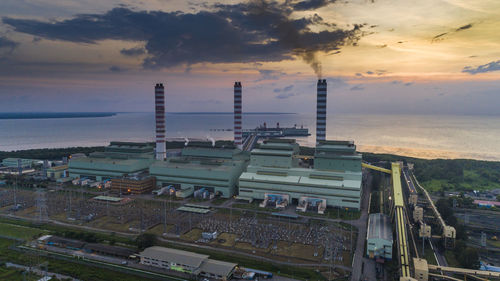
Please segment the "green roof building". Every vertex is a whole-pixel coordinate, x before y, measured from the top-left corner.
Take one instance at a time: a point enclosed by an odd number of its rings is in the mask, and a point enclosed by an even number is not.
[[[228,198],[234,196],[237,192],[238,178],[245,168],[248,163],[248,154],[238,149],[209,147],[187,147],[183,149],[180,157],[173,157],[169,158],[165,161],[155,161],[150,168],[150,174],[157,178],[157,184],[164,185],[173,185],[176,189],[176,195],[179,197],[186,197],[191,195],[196,191],[204,188],[215,195],[219,195],[224,198]]]
[[[68,166],[69,176],[75,178],[89,178],[99,181],[147,171],[149,167],[154,161],[154,149],[152,145],[148,143],[124,142],[112,142],[106,147],[104,152],[96,152],[92,153],[87,157],[81,157],[70,159]]]
[[[361,155],[356,152],[356,148],[353,142],[339,141],[322,141],[316,146],[314,168],[304,168],[299,166],[299,146],[294,140],[286,139],[279,140],[275,139],[266,141],[257,149],[252,150],[249,165],[246,172],[242,173],[239,179],[239,198],[267,200],[278,200],[276,207],[281,200],[296,201],[303,211],[314,204],[320,213],[328,206],[356,209],[360,209],[360,201],[362,190]]]

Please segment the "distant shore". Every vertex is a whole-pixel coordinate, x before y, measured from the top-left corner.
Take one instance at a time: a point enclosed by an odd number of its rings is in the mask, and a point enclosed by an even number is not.
[[[86,118],[105,117],[109,117],[113,116],[117,114],[116,112],[52,112],[27,112],[23,113],[0,113],[0,119],[43,119],[66,118]]]

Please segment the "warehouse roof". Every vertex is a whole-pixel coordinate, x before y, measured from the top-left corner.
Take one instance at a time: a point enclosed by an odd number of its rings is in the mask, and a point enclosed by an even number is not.
[[[168,248],[158,246],[154,246],[145,249],[144,251],[140,253],[140,256],[157,259],[162,261],[166,261],[173,262],[177,264],[185,265],[196,268],[200,267],[203,261],[207,260],[209,256],[190,252],[186,251]]]
[[[207,259],[201,266],[200,271],[217,275],[224,277],[227,277],[233,270],[237,265],[238,264],[226,262],[211,259]]]
[[[392,241],[392,227],[389,219],[386,215],[379,213],[369,214],[369,222],[367,234],[367,239],[381,239],[389,241]]]

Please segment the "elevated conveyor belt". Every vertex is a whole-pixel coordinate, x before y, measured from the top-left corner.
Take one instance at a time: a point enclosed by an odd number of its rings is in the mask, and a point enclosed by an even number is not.
[[[428,267],[429,271],[441,271],[445,272],[454,273],[465,274],[473,276],[489,277],[496,278],[500,278],[500,272],[487,271],[470,269],[458,268],[450,267],[438,266],[429,264]]]
[[[399,257],[399,261],[401,268],[401,278],[411,278],[410,269],[410,259],[408,245],[408,241],[406,225],[406,221],[403,196],[401,181],[401,168],[399,163],[392,163],[392,173],[393,191],[395,214],[397,241],[398,251]]]
[[[391,174],[391,170],[383,168],[376,166],[363,162],[362,165],[362,167],[375,170],[386,173]]]

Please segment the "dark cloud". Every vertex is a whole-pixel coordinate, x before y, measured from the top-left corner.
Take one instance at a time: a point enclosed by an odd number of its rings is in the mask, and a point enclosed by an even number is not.
[[[295,96],[295,94],[293,93],[282,93],[280,94],[275,96],[275,98],[280,99],[285,99]]]
[[[208,62],[213,63],[248,62],[269,62],[300,58],[310,65],[319,76],[321,75],[321,64],[317,57],[318,53],[335,51],[347,44],[354,43],[362,36],[361,25],[353,25],[351,29],[331,28],[314,33],[310,27],[318,24],[319,18],[310,16],[299,18],[291,18],[294,6],[288,2],[283,3],[261,0],[228,5],[217,4],[210,6],[210,10],[193,13],[150,11],[137,11],[122,7],[113,9],[103,14],[81,14],[70,19],[48,22],[31,19],[18,19],[5,17],[1,20],[16,31],[33,35],[46,39],[92,44],[105,39],[145,42],[145,49],[149,56],[144,59],[143,65],[147,68],[159,68]]]
[[[386,70],[376,70],[374,71],[366,71],[366,74],[371,75],[375,75],[375,74],[379,76],[383,75],[389,72]]]
[[[6,37],[0,36],[0,56],[3,52],[2,53],[3,49],[5,52],[5,49],[7,53],[12,53],[19,45],[20,44],[16,42],[11,40]]]
[[[413,84],[413,82],[408,82],[403,85],[408,86],[414,85]]]
[[[359,77],[363,77],[363,74],[359,73],[356,73],[355,76]]]
[[[460,27],[455,30],[455,32],[458,32],[464,30],[469,29],[473,26],[472,22],[471,24],[468,24]]]
[[[132,48],[126,49],[125,48],[121,50],[120,51],[121,54],[127,56],[138,56],[142,55],[146,53],[146,50],[142,47],[136,47]]]
[[[360,91],[365,89],[362,84],[358,84],[360,85],[356,85],[350,88],[351,91]]]
[[[257,71],[260,73],[260,77],[255,81],[273,80],[277,80],[281,77],[287,74],[284,74],[286,73],[277,70],[261,69]]]
[[[479,67],[474,68],[470,66],[467,66],[463,68],[462,72],[467,73],[474,75],[474,74],[490,72],[495,71],[500,71],[500,60],[496,61],[494,61],[483,65],[477,66]]]
[[[118,66],[114,65],[110,67],[109,70],[109,71],[114,72],[122,72],[127,70],[125,69],[124,69]]]
[[[303,0],[305,1],[301,1],[294,5],[293,6],[294,10],[301,11],[318,9],[319,8],[326,6],[331,3],[336,2],[335,0]]]
[[[392,84],[396,84],[394,85],[398,84],[401,84],[402,82],[403,81],[395,80],[390,83]]]
[[[435,36],[431,39],[431,43],[438,42],[444,40],[446,35],[449,35],[455,33],[472,28],[474,24],[472,23],[470,23],[457,28],[454,30],[449,32],[445,32],[437,35]]]
[[[275,93],[284,92],[288,92],[292,90],[294,86],[292,85],[288,85],[290,86],[287,86],[283,88],[276,88],[273,90]]]

